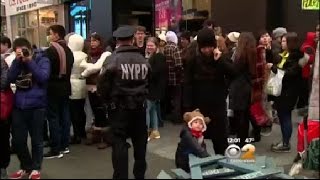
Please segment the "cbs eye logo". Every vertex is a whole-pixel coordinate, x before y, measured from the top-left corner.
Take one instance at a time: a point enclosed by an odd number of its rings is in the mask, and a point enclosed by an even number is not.
[[[255,158],[255,146],[254,146],[251,144],[247,144],[242,148],[234,144],[232,144],[227,148],[225,152],[225,156],[230,159],[235,159],[250,160],[254,160]]]

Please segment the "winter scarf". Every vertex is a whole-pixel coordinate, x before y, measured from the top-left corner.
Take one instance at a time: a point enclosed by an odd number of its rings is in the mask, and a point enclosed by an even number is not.
[[[60,66],[60,70],[59,75],[60,77],[64,75],[66,75],[66,53],[64,49],[60,44],[66,44],[66,41],[64,40],[59,40],[56,42],[51,42],[51,44],[57,51],[59,56]]]
[[[90,55],[93,61],[96,61],[91,63],[94,63],[100,58],[104,51],[102,47],[98,47],[96,48],[91,48],[90,53]]]
[[[289,53],[284,51],[283,53],[280,53],[280,55],[282,58],[281,62],[276,66],[281,69],[282,69],[284,64],[285,64],[289,56]]]
[[[203,137],[203,132],[202,131],[198,131],[191,129],[189,130],[191,130],[191,134],[198,139],[202,137]]]

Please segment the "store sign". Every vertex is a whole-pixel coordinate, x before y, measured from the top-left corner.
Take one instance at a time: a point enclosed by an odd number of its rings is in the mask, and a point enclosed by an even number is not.
[[[37,0],[38,3],[43,4],[48,4],[52,5],[53,4],[53,0]]]
[[[38,8],[49,6],[53,4],[51,3],[43,3],[44,0],[6,0],[5,3],[6,15],[9,16],[15,15],[21,13],[30,11],[40,9]],[[47,2],[49,2],[48,0]],[[52,0],[51,1],[52,3]]]
[[[168,13],[169,5],[169,0],[156,0],[155,4],[156,18],[156,26],[161,27],[168,27],[169,11]]]
[[[177,23],[178,23],[181,18],[182,14],[182,1],[180,0],[155,0],[155,16],[156,26],[157,28],[168,27]]]
[[[302,0],[302,10],[319,10],[319,6],[320,0]]]

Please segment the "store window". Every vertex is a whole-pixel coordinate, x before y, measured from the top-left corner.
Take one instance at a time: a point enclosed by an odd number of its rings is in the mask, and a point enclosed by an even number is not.
[[[50,26],[55,24],[64,25],[64,16],[63,11],[64,13],[64,6],[62,5],[58,5],[60,6],[53,6],[39,9],[39,30],[40,44],[41,48],[43,46],[47,46],[48,44],[46,37],[47,35],[47,30]]]
[[[156,0],[155,2],[156,30],[162,30],[166,29],[166,30],[170,29],[179,32],[187,30],[190,31],[196,31],[202,28],[202,24],[206,19],[211,18],[212,8],[212,0]]]
[[[83,1],[80,1],[76,3],[72,3],[70,6],[69,10],[70,20],[70,28],[71,32],[74,32],[80,35],[84,38],[86,39],[90,30],[90,14],[91,0],[87,0]]]
[[[1,27],[0,32],[1,30],[1,35],[5,34],[3,35],[6,35],[7,32],[6,19],[5,17],[1,17]]]
[[[39,40],[38,33],[38,11],[32,11],[30,12],[20,14],[12,17],[11,16],[13,37],[23,37],[28,39],[31,43],[32,44],[38,45]]]
[[[52,6],[33,11],[28,12],[16,15],[11,17],[12,30],[12,34],[13,38],[19,37],[23,37],[28,39],[32,44],[38,47],[45,47],[49,45],[46,38],[47,34],[47,28],[52,25],[57,24],[64,25],[64,8],[63,4],[58,6]]]
[[[180,26],[181,30],[196,31],[202,28],[202,25],[205,20],[211,18],[212,8],[212,1],[214,0],[200,0],[202,1],[196,0],[182,0],[182,4],[183,12],[182,18],[180,22]]]

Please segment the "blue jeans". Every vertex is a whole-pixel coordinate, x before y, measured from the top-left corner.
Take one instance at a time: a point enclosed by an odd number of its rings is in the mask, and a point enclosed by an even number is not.
[[[157,101],[156,104],[157,107],[156,108],[158,120],[158,125],[161,121],[162,122],[161,107],[161,101]]]
[[[43,158],[43,126],[45,119],[46,109],[34,109],[26,110],[14,109],[12,116],[13,116],[12,123],[12,138],[13,146],[16,152],[21,164],[21,169],[28,171],[36,170],[40,170]],[[28,132],[31,136],[32,150],[32,157],[29,152],[27,143],[28,137]]]
[[[147,104],[146,117],[147,127],[150,128],[152,127],[153,130],[158,130],[158,125],[159,117],[158,119],[159,115],[158,110],[161,109],[157,106],[161,106],[160,105],[159,101],[155,101],[147,100]]]
[[[282,135],[283,143],[287,145],[289,144],[292,133],[292,112],[287,110],[288,111],[279,110],[278,113],[278,115],[280,123]]]
[[[48,111],[47,118],[49,123],[50,139],[51,151],[54,153],[58,153],[64,149],[69,147],[70,131],[71,122],[70,118],[69,105],[69,98],[67,97],[62,98],[56,97],[49,97],[48,106]]]

